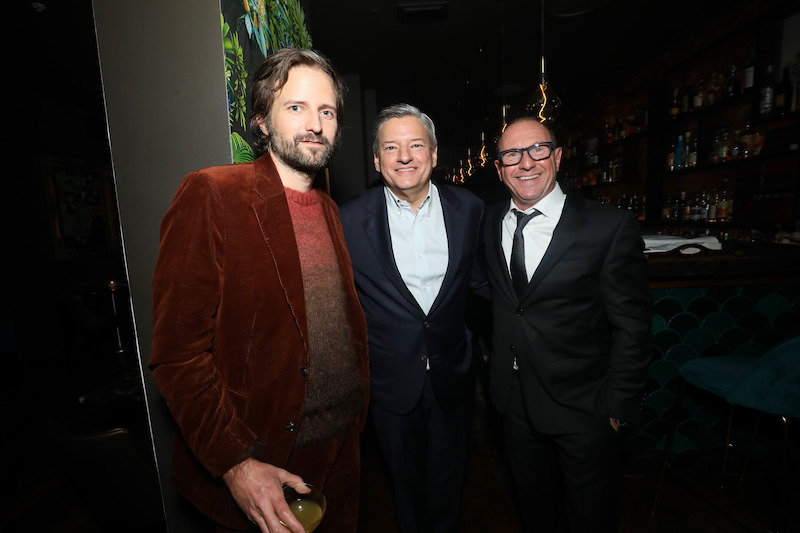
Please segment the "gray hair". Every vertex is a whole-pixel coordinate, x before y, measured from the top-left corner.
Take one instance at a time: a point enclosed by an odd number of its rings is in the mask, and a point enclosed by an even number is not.
[[[376,120],[373,130],[373,155],[379,155],[379,135],[384,124],[391,119],[411,116],[417,118],[422,124],[428,136],[432,148],[438,145],[434,124],[430,117],[415,106],[409,104],[402,103],[389,106],[383,109],[379,114]]]

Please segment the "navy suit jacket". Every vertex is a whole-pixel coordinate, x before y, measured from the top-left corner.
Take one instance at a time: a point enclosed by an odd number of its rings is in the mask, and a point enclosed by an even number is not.
[[[465,325],[465,317],[468,289],[488,298],[489,294],[482,243],[483,201],[470,192],[461,188],[437,183],[442,205],[448,241],[449,254],[448,267],[439,293],[427,315],[423,311],[403,281],[394,259],[389,228],[384,186],[374,187],[340,205],[340,215],[346,242],[351,258],[357,290],[367,321],[370,359],[371,401],[384,409],[400,414],[408,413],[415,407],[422,393],[426,374],[426,363],[430,359],[430,376],[435,395],[441,407],[446,410],[454,408],[469,394],[473,393],[473,379],[471,337]]]
[[[517,358],[528,415],[535,427],[544,433],[572,433],[607,427],[609,417],[632,421],[637,420],[651,357],[650,341],[652,306],[640,228],[632,213],[569,195],[550,244],[522,297],[518,297],[512,285],[501,243],[501,221],[508,209],[508,200],[493,206],[487,212],[485,238],[493,311],[493,339],[490,360],[490,394],[495,407],[502,413],[506,412],[513,373],[513,358]]]

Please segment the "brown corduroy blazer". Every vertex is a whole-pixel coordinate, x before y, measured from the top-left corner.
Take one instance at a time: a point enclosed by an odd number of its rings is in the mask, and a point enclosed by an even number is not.
[[[178,426],[173,453],[172,481],[178,491],[214,520],[230,527],[249,525],[221,478],[256,440],[263,446],[258,459],[283,468],[294,444],[305,401],[308,362],[308,331],[301,268],[289,208],[283,187],[269,153],[252,163],[213,167],[190,173],[182,182],[161,224],[160,247],[153,279],[153,340],[149,368]],[[352,269],[334,201],[322,194],[325,216],[332,238],[343,280],[349,320],[364,386],[364,407],[358,423],[363,425],[368,401],[368,366],[366,325],[353,282]]]

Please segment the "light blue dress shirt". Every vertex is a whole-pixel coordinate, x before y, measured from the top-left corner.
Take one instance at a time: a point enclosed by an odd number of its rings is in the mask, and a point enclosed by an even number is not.
[[[388,187],[384,187],[387,205],[389,227],[392,247],[395,263],[405,284],[424,312],[428,314],[441,288],[448,264],[449,256],[447,235],[439,193],[435,185],[430,181],[427,198],[418,206],[416,214],[408,202],[398,198]]]

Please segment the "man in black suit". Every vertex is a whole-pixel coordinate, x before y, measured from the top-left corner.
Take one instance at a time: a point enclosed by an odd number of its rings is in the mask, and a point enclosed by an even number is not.
[[[400,104],[388,107],[379,114],[374,132],[374,166],[383,177],[383,186],[371,189],[340,206],[341,220],[354,271],[357,290],[367,320],[370,357],[371,416],[381,448],[389,464],[400,532],[459,532],[459,511],[474,383],[470,335],[465,326],[465,309],[469,288],[488,298],[489,294],[481,245],[482,201],[465,189],[430,182],[438,148],[432,119],[411,105]]]
[[[508,124],[498,143],[496,170],[512,198],[487,210],[485,238],[489,279],[492,291],[493,339],[490,360],[490,395],[495,406],[503,416],[504,442],[522,506],[525,532],[616,532],[620,473],[618,428],[637,419],[651,356],[650,341],[652,307],[640,229],[632,213],[563,193],[556,180],[562,152],[550,128],[529,116]]]

